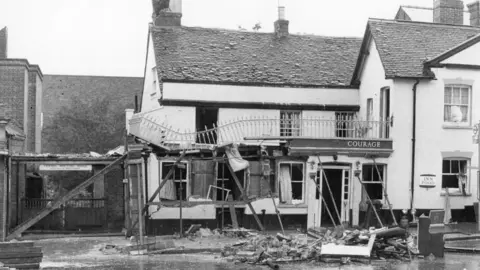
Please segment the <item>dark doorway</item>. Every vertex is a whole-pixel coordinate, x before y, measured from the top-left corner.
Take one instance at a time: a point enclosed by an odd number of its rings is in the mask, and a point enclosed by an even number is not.
[[[27,176],[25,190],[25,197],[31,199],[39,199],[44,197],[42,197],[43,189],[43,180],[41,176],[35,173],[27,173]]]
[[[325,173],[326,177],[324,175],[322,186],[322,195],[324,196],[327,206],[330,211],[337,225],[341,224],[340,219],[337,215],[334,204],[335,203],[340,214],[342,210],[342,205],[341,201],[342,197],[342,177],[343,169],[325,169]],[[323,202],[322,203],[321,223],[323,227],[334,225]],[[331,196],[327,186],[327,180],[331,189],[333,197]]]
[[[217,170],[217,181],[216,186],[222,189],[216,189],[216,201],[225,201],[229,198],[226,197],[226,191],[223,189],[227,189],[231,191],[228,195],[232,195],[232,199],[235,201],[239,201],[242,200],[241,196],[241,192],[234,180],[233,177],[225,163],[218,163]],[[240,170],[242,171],[235,172],[235,174],[239,180],[241,185],[245,188],[245,170]]]
[[[197,132],[201,131],[205,131],[214,128],[218,121],[218,108],[196,108],[196,130]],[[203,143],[216,144],[217,136],[216,132],[207,132],[209,133],[197,136],[196,141],[198,143]]]

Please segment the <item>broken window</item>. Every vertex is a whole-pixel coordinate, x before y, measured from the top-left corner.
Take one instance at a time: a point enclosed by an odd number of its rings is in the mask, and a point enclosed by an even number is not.
[[[383,200],[383,192],[382,181],[386,184],[386,165],[377,164],[377,166],[373,165],[363,165],[362,173],[362,177],[365,188],[367,191],[367,193],[371,200]]]
[[[444,93],[444,122],[455,123],[461,123],[468,124],[470,121],[470,86],[462,85],[446,85]]]
[[[278,175],[279,176],[280,194],[280,202],[284,204],[296,204],[303,203],[304,199],[304,163],[293,163],[280,163]]]
[[[295,136],[300,136],[301,134],[301,111],[281,111],[280,114],[280,136],[284,137]]]
[[[466,193],[466,189],[467,185],[468,177],[467,171],[468,161],[467,159],[444,159],[442,165],[442,188],[448,188],[459,189],[462,193]]]
[[[217,179],[216,186],[220,188],[215,188],[216,196],[216,201],[227,201],[227,190],[230,190],[228,195],[232,195],[233,201],[238,201],[242,200],[241,196],[241,192],[234,180],[234,179],[226,163],[219,162],[217,166]],[[239,170],[241,171],[234,172],[243,188],[245,188],[245,170]],[[221,190],[225,188],[226,190]]]
[[[188,163],[180,163],[175,167],[173,175],[169,178],[173,180],[173,186],[169,187],[167,186],[168,184],[163,187],[167,190],[171,189],[174,194],[167,195],[167,197],[173,198],[176,200],[182,200],[186,201],[190,193],[188,182]],[[161,161],[161,173],[162,179],[165,179],[169,171],[174,164],[174,162],[167,162]],[[172,181],[168,182],[172,183]]]

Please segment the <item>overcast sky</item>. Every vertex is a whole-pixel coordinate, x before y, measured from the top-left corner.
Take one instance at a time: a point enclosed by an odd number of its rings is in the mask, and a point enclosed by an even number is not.
[[[7,26],[9,38],[8,54],[10,58],[26,58],[31,63],[39,64],[44,74],[100,75],[111,76],[143,76],[148,28],[148,24],[151,20],[152,9],[151,0],[0,0],[0,27]],[[290,23],[290,32],[332,36],[363,36],[368,17],[393,19],[400,5],[433,6],[433,0],[183,0],[183,15],[182,24],[186,26],[214,27],[232,29],[238,29],[239,25],[249,30],[259,21],[262,27],[261,31],[273,32],[273,23],[277,18],[278,1],[286,7],[286,15]],[[468,0],[464,4],[472,2]]]

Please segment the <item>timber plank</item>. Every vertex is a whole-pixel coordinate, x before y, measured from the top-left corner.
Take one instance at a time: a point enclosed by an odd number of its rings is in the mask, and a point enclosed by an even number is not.
[[[11,243],[7,242],[3,243],[0,243],[0,251],[1,249],[10,248],[19,248],[28,247],[32,247],[34,246],[34,242],[29,241],[25,241],[23,242],[17,242]]]
[[[5,253],[14,253],[18,252],[29,253],[40,253],[42,252],[42,248],[40,247],[17,247],[15,248],[0,248],[0,254]]]
[[[5,267],[8,267],[18,269],[40,269],[40,263],[24,263],[22,264],[4,264]]]
[[[6,264],[28,264],[41,263],[43,259],[43,256],[37,256],[37,257],[19,258],[9,258],[1,259],[0,262]]]
[[[34,258],[39,257],[43,258],[43,253],[39,252],[21,253],[23,252],[3,252],[5,253],[0,253],[0,261],[4,262],[3,261],[3,259],[18,258]]]

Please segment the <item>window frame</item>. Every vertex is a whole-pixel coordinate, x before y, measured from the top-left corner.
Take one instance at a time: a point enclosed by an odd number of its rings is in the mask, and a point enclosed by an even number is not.
[[[450,127],[470,127],[472,122],[472,85],[463,83],[445,83],[443,89],[443,124]],[[452,107],[455,106],[468,106],[467,113],[467,120],[464,122],[453,122],[445,119],[446,107],[448,106]],[[453,99],[454,88],[460,88],[458,89],[467,88],[468,90],[468,100],[467,105],[450,103],[448,105],[445,101],[445,96],[447,89],[447,88],[451,88],[451,92],[452,98]],[[461,89],[460,92],[461,94]]]
[[[459,173],[444,173],[443,170],[443,163],[445,160],[454,161],[466,161],[465,168],[466,181],[465,186],[465,194],[462,191],[460,185],[456,188],[448,188],[448,190],[449,194],[456,195],[460,194],[468,195],[470,194],[471,172],[471,159],[466,157],[443,157],[442,160],[441,177],[442,175],[441,182],[441,187],[442,195],[447,193],[446,192],[446,188],[443,187],[443,176],[446,175],[456,175]],[[452,165],[450,165],[450,170],[452,169]]]
[[[280,110],[280,136],[283,137],[291,137],[302,136],[302,110]],[[282,114],[293,114],[299,118],[296,122],[295,119],[285,118],[288,122],[289,123],[289,127],[285,127],[286,122],[283,122],[284,118],[283,119]],[[298,123],[298,128],[293,125],[297,125]]]
[[[376,200],[381,200],[384,205],[386,200],[383,188],[385,188],[386,191],[387,189],[387,184],[388,178],[387,180],[388,172],[388,168],[387,164],[383,163],[379,163],[375,164],[379,167],[382,166],[383,168],[383,173],[382,178],[383,182],[382,193],[382,198]],[[372,166],[373,168],[373,172],[376,173],[376,168],[374,163],[363,163],[362,166],[362,183],[365,185],[382,185],[381,183],[377,183],[373,181],[367,181],[363,178],[364,168],[366,166]],[[366,198],[365,190],[362,187],[362,198]]]
[[[279,174],[281,165],[285,165],[286,164],[290,165],[290,172],[292,169],[291,165],[296,164],[301,164],[302,166],[302,173],[303,177],[302,182],[302,202],[296,204],[292,202],[292,204],[288,204],[280,202],[279,201],[279,206],[291,206],[302,205],[306,204],[306,174],[306,162],[300,161],[294,161],[282,160],[277,162],[277,172],[276,191],[277,189],[279,196],[281,191],[280,185],[280,181]],[[295,183],[299,183],[298,179]],[[295,182],[292,179],[291,183]],[[293,197],[292,200],[293,202]]]
[[[373,98],[367,98],[366,109],[366,121],[368,122],[373,121],[373,103]]]
[[[185,182],[186,182],[186,188],[187,186],[186,194],[186,198],[182,198],[183,200],[181,201],[188,201],[188,200],[191,195],[191,189],[190,185],[191,181],[191,171],[190,162],[186,161],[182,161],[178,163],[185,164],[186,166],[186,173],[185,180],[181,179],[181,180],[172,179],[174,183]],[[162,174],[163,176],[163,164],[166,163],[170,163],[175,164],[176,160],[168,159],[161,159],[163,160],[159,160],[159,176],[162,182],[164,180]],[[171,181],[172,181],[172,180],[168,180]],[[177,188],[176,191],[177,193]]]

